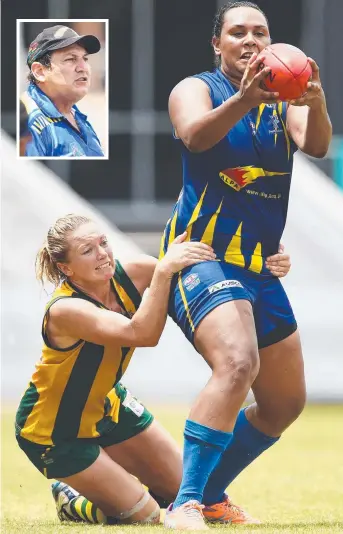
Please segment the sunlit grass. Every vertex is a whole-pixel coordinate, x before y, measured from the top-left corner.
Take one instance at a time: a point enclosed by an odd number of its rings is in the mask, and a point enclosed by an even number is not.
[[[260,532],[264,534],[287,533],[343,533],[343,406],[309,406],[298,420],[275,446],[246,470],[230,488],[230,495],[234,501],[246,508],[250,514],[263,521],[263,525],[252,527],[234,527],[214,526],[210,529],[225,530],[229,528],[243,533]],[[88,533],[97,534],[115,530],[116,534],[133,534],[152,531],[156,534],[163,531],[163,527],[146,527],[138,526],[110,527],[94,525],[60,524],[57,519],[48,481],[32,466],[24,454],[18,447],[14,438],[13,425],[14,411],[6,408],[2,415],[2,532],[9,534]],[[183,424],[187,411],[182,408],[156,407],[153,411],[161,423],[165,425],[181,444]]]

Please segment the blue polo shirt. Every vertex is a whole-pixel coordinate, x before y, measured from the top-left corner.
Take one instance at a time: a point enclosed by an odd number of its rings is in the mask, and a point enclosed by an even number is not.
[[[71,157],[98,157],[104,156],[99,140],[86,115],[80,112],[76,105],[73,106],[74,115],[79,131],[61,114],[47,95],[36,85],[30,84],[23,100],[26,105],[28,113],[28,127],[33,139],[27,144],[25,156],[48,156],[56,157],[60,156]]]

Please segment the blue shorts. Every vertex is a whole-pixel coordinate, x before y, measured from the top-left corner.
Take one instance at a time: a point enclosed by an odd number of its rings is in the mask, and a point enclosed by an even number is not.
[[[263,275],[255,273],[225,262],[212,261],[201,263],[187,268],[173,278],[169,303],[169,314],[182,330],[190,342],[194,345],[194,333],[201,320],[213,309],[226,302],[242,299],[248,300],[252,305],[259,348],[266,347],[284,339],[293,333],[298,327],[289,301],[279,279],[271,275]]]

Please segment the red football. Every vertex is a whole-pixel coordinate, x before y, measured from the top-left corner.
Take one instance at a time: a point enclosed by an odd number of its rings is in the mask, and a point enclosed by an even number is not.
[[[259,54],[266,57],[259,65],[259,70],[267,66],[272,69],[262,83],[262,87],[267,90],[279,93],[279,98],[284,101],[301,97],[307,91],[307,84],[312,74],[312,69],[307,57],[301,50],[291,45],[280,43],[268,46]]]

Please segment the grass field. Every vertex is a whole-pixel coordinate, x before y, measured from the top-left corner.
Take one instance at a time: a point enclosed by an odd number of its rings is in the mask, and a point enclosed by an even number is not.
[[[343,533],[343,405],[337,406],[309,406],[301,417],[277,444],[243,473],[230,489],[230,496],[252,514],[263,521],[263,525],[252,527],[230,527],[218,526],[210,528],[222,531],[229,529],[236,532],[269,534],[282,533]],[[13,410],[3,409],[2,421],[2,532],[8,534],[75,534],[88,533],[96,534],[112,532],[119,534],[158,533],[164,531],[163,527],[115,527],[60,524],[57,519],[50,491],[50,482],[37,472],[17,446],[13,434]],[[171,432],[181,444],[183,422],[187,412],[183,409],[156,408],[155,415]]]

